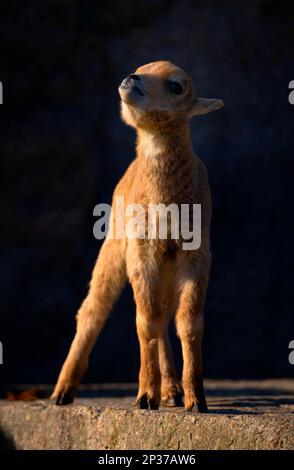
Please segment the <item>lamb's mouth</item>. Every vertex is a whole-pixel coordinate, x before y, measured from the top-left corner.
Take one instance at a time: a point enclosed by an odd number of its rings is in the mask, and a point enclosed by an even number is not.
[[[137,92],[135,93],[141,96],[144,96],[144,94],[142,90],[136,85],[129,83],[125,83],[123,82],[120,87],[120,89],[125,90],[129,92]]]
[[[123,91],[128,94],[132,94],[133,93],[137,95],[144,96],[144,93],[138,83],[138,78],[134,79],[135,75],[129,75],[122,81],[120,87],[119,87],[121,91]]]
[[[139,95],[144,96],[144,94],[142,90],[136,85],[133,86],[134,91],[136,91]]]

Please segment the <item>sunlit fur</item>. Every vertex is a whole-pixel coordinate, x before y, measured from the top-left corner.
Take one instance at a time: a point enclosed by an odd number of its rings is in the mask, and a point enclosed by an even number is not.
[[[136,305],[136,323],[140,346],[141,363],[137,403],[140,408],[157,409],[160,403],[171,405],[179,405],[183,391],[185,409],[205,412],[207,408],[203,388],[203,378],[201,346],[204,326],[203,314],[210,267],[209,233],[211,212],[210,190],[204,164],[193,152],[189,129],[189,119],[194,115],[207,113],[223,106],[222,100],[207,100],[198,97],[191,80],[183,70],[166,61],[159,61],[140,67],[135,72],[140,79],[137,83],[143,93],[135,93],[132,88],[120,87],[122,119],[137,130],[136,156],[114,191],[113,206],[115,215],[116,196],[124,196],[125,205],[132,203],[141,204],[147,210],[148,203],[202,204],[202,239],[200,249],[193,251],[182,251],[181,240],[117,240],[105,239],[93,271],[88,294],[77,314],[77,331],[52,396],[61,405],[72,401],[80,381],[87,367],[89,354],[100,331],[111,309],[127,280],[132,284]],[[182,344],[183,360],[182,385],[177,378],[168,337],[167,326],[173,317],[176,321],[177,331]],[[167,86],[168,80],[175,80],[182,84],[183,94],[173,95]]]

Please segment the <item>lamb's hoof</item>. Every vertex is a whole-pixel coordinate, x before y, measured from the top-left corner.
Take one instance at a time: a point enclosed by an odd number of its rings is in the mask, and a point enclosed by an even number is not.
[[[206,402],[203,402],[201,403],[196,400],[192,400],[188,401],[185,401],[185,411],[191,412],[192,411],[198,413],[208,413],[208,410]]]
[[[178,392],[176,393],[171,395],[167,397],[162,399],[161,403],[163,406],[170,407],[182,407],[183,405],[182,393]]]
[[[136,404],[137,408],[141,409],[158,410],[159,406],[155,399],[150,397],[149,397],[147,393],[145,393],[145,394],[138,398],[136,402]]]
[[[71,404],[74,400],[75,396],[75,390],[73,389],[66,389],[56,394],[54,393],[51,398],[55,400],[55,405],[60,406]]]

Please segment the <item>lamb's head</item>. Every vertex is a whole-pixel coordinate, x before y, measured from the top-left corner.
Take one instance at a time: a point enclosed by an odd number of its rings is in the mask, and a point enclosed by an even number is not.
[[[145,129],[150,131],[164,129],[172,124],[186,121],[194,115],[205,114],[223,107],[223,101],[219,99],[209,99],[197,97],[191,78],[180,68],[168,61],[158,61],[139,67],[135,72],[124,79],[119,88],[121,100],[121,112],[123,120],[132,127]]]

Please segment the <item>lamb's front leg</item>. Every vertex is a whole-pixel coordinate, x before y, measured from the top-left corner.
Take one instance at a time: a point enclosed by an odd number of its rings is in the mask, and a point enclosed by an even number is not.
[[[133,265],[129,264],[128,269],[129,277],[133,288],[136,305],[136,324],[140,347],[140,357],[141,363],[139,377],[139,388],[137,398],[137,406],[142,409],[158,409],[160,403],[161,393],[161,377],[159,359],[159,342],[164,333],[164,319],[160,307],[160,303],[158,299],[158,285],[155,272],[148,265],[148,261],[135,260],[135,255],[132,258]]]
[[[177,330],[182,344],[183,360],[183,372],[182,379],[184,391],[184,402],[186,411],[190,411],[195,407],[196,411],[201,412],[207,412],[207,407],[203,385],[202,343],[203,332],[204,328],[204,318],[203,311],[204,307],[207,283],[207,276],[203,275],[194,279],[191,272],[182,283],[182,288],[179,306],[176,316]]]
[[[158,342],[162,333],[162,329],[160,324],[153,316],[150,311],[137,309],[137,313],[136,322],[138,335],[140,346],[140,355],[141,363],[139,377],[139,388],[137,398],[137,406],[142,409],[158,409],[160,402],[161,394],[160,390],[161,382],[161,377],[159,363]]]

